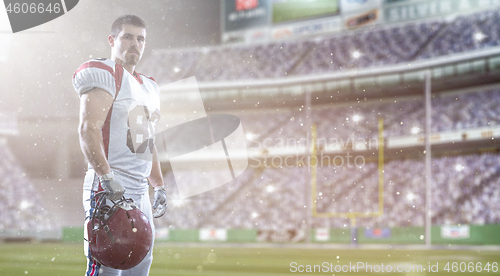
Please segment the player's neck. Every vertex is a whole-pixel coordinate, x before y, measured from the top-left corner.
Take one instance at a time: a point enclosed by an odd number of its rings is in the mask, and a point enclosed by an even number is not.
[[[116,58],[112,58],[112,60],[119,64],[123,66],[123,68],[129,72],[131,74],[133,74],[135,70],[135,65],[125,63],[123,60]]]

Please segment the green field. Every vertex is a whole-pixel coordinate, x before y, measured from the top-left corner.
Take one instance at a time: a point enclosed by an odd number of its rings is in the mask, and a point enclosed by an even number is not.
[[[216,246],[205,245],[198,247],[187,247],[180,244],[161,243],[155,247],[154,260],[150,275],[293,275],[297,274],[304,275],[437,275],[500,275],[500,272],[493,272],[493,262],[500,262],[500,251],[482,250],[448,250],[396,249],[392,250],[370,249],[309,249],[296,246],[278,245],[274,247],[256,248],[257,244],[252,244],[252,248],[232,248],[224,246]],[[14,243],[2,243],[0,247],[0,275],[82,275],[85,267],[85,259],[82,254],[81,244],[61,243],[32,243],[28,244]],[[373,270],[382,265],[386,268],[390,266],[396,269],[398,265],[409,269],[415,265],[421,265],[425,272],[382,273],[368,272],[363,269],[347,272],[319,272],[317,267],[315,273],[303,273],[290,271],[297,269],[302,265],[304,269],[325,263],[332,264],[333,270],[336,265],[344,266],[346,270],[350,261],[354,265],[359,262],[374,266]],[[475,267],[473,271],[480,267],[485,268],[489,261],[490,272],[460,272],[460,263],[464,267],[472,263]],[[437,268],[439,272],[428,273],[429,262]],[[453,273],[451,269],[453,262],[457,262],[457,272]],[[445,271],[446,262],[450,264],[450,272]],[[292,261],[297,263],[291,266]]]
[[[328,15],[332,15],[338,13],[338,2],[335,0],[317,0],[305,1],[289,0],[291,1],[279,2],[273,3],[273,23],[277,23],[282,22],[320,16]]]

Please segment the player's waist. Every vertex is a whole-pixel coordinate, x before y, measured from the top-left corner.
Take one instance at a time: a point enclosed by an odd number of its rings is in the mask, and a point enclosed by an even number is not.
[[[149,175],[150,171],[139,174],[140,173],[131,174],[119,169],[113,168],[111,165],[111,169],[114,175],[114,179],[126,189],[126,193],[133,194],[142,194],[149,189],[149,184],[147,178]],[[97,176],[91,166],[89,164],[89,170],[86,174],[92,176],[87,179],[84,184],[84,189],[91,189],[95,191],[99,190],[99,181]]]

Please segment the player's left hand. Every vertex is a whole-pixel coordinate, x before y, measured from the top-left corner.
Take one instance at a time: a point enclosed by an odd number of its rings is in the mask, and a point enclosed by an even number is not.
[[[153,206],[153,209],[156,209],[155,213],[153,214],[154,218],[158,218],[164,215],[166,211],[167,207],[167,196],[166,191],[164,186],[157,186],[159,187],[154,187],[154,192],[155,190],[154,196],[155,198]]]

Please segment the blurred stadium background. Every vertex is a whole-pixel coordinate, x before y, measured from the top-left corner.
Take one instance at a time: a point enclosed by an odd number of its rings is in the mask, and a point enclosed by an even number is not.
[[[500,1],[494,0],[224,0],[210,2],[220,19],[205,23],[220,27],[205,45],[193,40],[189,47],[176,47],[175,42],[164,44],[172,30],[160,24],[174,26],[171,15],[182,8],[178,2],[152,1],[132,11],[150,22],[147,53],[137,71],[153,76],[161,86],[195,75],[208,114],[229,113],[240,117],[247,141],[249,167],[239,178],[212,191],[186,199],[180,199],[166,152],[162,153],[162,167],[170,196],[168,215],[156,221],[157,240],[189,242],[264,242],[348,244],[421,244],[500,245],[500,160],[498,139],[500,134]],[[81,188],[86,165],[77,143],[78,99],[71,86],[72,72],[88,58],[108,57],[107,26],[118,16],[131,10],[132,3],[118,7],[95,1],[80,4],[67,16],[41,26],[28,34],[1,37],[4,51],[0,56],[0,63],[9,69],[0,78],[7,89],[2,89],[0,139],[2,181],[0,187],[0,236],[6,241],[82,241],[82,223]],[[163,97],[162,105],[168,109],[169,97]],[[315,156],[318,162],[312,165],[307,162]],[[431,210],[426,218],[426,206]]]

